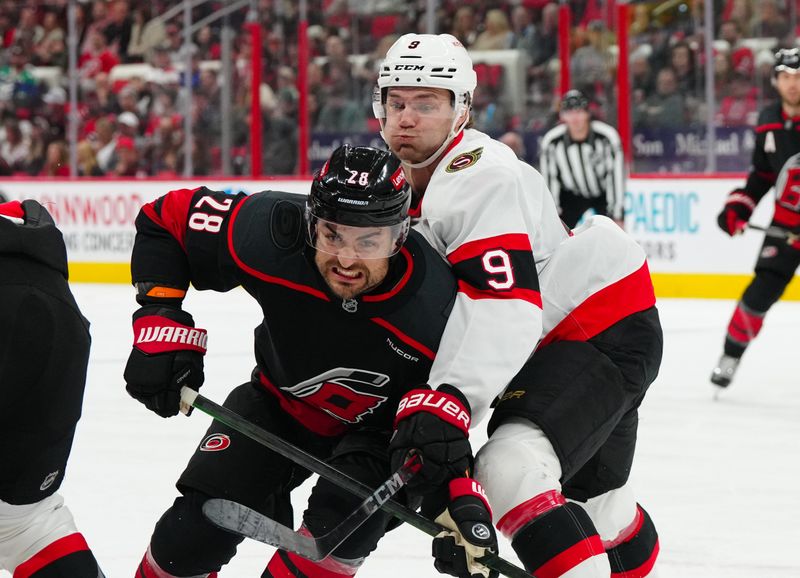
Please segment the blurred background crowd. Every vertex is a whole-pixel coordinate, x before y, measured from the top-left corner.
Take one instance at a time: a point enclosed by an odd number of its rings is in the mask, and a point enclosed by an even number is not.
[[[191,168],[194,175],[250,174],[252,40],[245,27],[248,17],[261,27],[261,78],[262,174],[285,175],[298,172],[298,1],[256,0],[222,18],[213,18],[227,3],[221,0],[194,2],[190,21],[200,24],[185,43],[181,0],[0,0],[0,175],[68,176],[71,151],[66,126],[70,107],[68,3],[74,2],[78,130],[74,146],[80,176],[173,177],[185,174],[185,114],[191,115]],[[753,126],[759,110],[775,97],[769,83],[775,49],[797,45],[797,0],[713,0],[713,62],[706,59],[703,0],[632,2],[628,27],[633,131],[684,130],[707,125],[709,117],[720,128]],[[523,157],[533,154],[523,148],[555,123],[560,90],[559,4],[546,0],[441,0],[435,3],[435,32],[451,32],[471,51],[480,80],[473,107],[476,128],[505,139]],[[378,133],[370,105],[379,62],[394,39],[406,32],[426,32],[431,25],[425,0],[309,0],[307,17],[309,46],[307,104],[313,149],[316,137]],[[612,0],[570,0],[569,71],[573,86],[590,96],[594,116],[615,125],[618,53]],[[225,26],[232,30],[229,157],[223,159],[221,32]],[[707,94],[706,68],[713,68],[713,94]],[[192,96],[182,89],[188,61]]]

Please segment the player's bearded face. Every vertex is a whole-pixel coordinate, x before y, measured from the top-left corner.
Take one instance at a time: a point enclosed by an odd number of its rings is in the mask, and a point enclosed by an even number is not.
[[[392,152],[404,162],[415,163],[424,161],[439,148],[446,138],[452,125],[454,112],[449,91],[441,89],[390,88],[387,94],[385,108],[386,117],[383,124],[383,133]]]
[[[363,258],[359,255],[372,253],[377,254],[389,254],[394,241],[389,229],[380,227],[371,228],[351,227],[321,222],[318,226],[315,258],[315,262],[319,271],[326,283],[337,297],[344,299],[350,299],[367,292],[381,283],[387,275],[389,263],[388,257],[372,258]]]
[[[776,88],[781,97],[783,103],[789,106],[796,107],[800,106],[800,73],[779,72],[776,78]]]

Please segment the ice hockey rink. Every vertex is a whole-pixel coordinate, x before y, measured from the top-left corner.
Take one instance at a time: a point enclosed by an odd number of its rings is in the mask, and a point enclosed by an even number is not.
[[[664,578],[784,578],[800,576],[798,513],[800,509],[800,380],[798,373],[800,303],[780,302],[769,312],[761,335],[746,354],[734,385],[714,401],[708,375],[721,350],[724,331],[735,303],[721,300],[660,300],[659,306],[665,331],[665,354],[660,374],[641,410],[639,443],[632,477],[641,503],[651,513],[660,533],[659,577]],[[121,375],[131,344],[130,314],[134,309],[133,289],[127,286],[78,284],[72,286],[79,304],[92,324],[93,343],[85,403],[62,493],[108,577],[132,577],[157,519],[175,497],[174,482],[211,420],[201,413],[164,420],[127,396]],[[184,305],[210,334],[203,394],[221,403],[230,388],[246,380],[253,365],[252,330],[260,319],[257,307],[242,290],[224,294],[193,292]],[[429,557],[429,538],[412,528],[403,527],[388,534],[358,574],[362,577],[438,576]],[[263,544],[245,540],[232,562],[219,573],[222,578],[259,577],[273,549]],[[308,487],[304,486],[295,494],[295,520],[303,510]],[[501,555],[517,561],[507,542],[501,542]],[[476,448],[486,438],[479,426],[472,439]]]

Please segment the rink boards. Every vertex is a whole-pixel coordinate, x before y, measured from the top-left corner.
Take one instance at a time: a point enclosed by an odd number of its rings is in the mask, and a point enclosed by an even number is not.
[[[664,178],[659,177],[629,178],[625,202],[626,229],[647,251],[657,295],[663,297],[737,298],[748,282],[763,238],[763,233],[751,231],[733,240],[719,230],[715,219],[729,190],[743,185],[743,179],[698,177]],[[253,192],[269,189],[306,193],[310,180],[300,178],[268,180],[127,180],[85,179],[77,180],[3,180],[0,189],[11,199],[33,198],[47,205],[64,234],[69,254],[71,280],[81,282],[130,283],[128,263],[135,234],[134,221],[140,206],[173,189],[197,187],[203,185],[216,190]],[[753,223],[767,225],[772,214],[774,197],[771,193],[761,203],[752,219]],[[786,293],[784,299],[800,300],[800,282],[796,276]]]

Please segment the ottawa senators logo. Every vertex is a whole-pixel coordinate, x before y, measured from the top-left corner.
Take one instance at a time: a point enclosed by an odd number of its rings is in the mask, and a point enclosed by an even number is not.
[[[459,171],[469,167],[476,163],[482,155],[483,147],[480,147],[474,150],[460,154],[453,159],[447,166],[445,170],[451,173]]]

